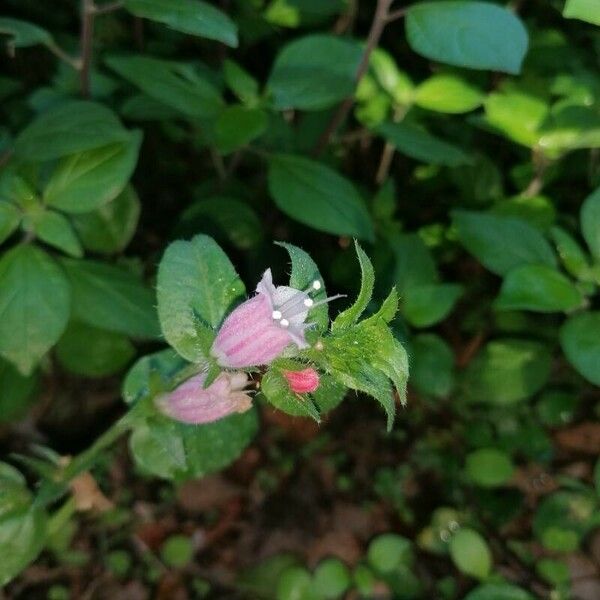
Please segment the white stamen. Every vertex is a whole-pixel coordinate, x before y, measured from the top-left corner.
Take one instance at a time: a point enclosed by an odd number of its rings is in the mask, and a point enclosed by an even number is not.
[[[277,310],[274,310],[272,313],[272,318],[275,320],[279,320],[282,318],[282,314],[281,311]]]
[[[311,307],[313,304],[314,303],[312,299],[310,298],[308,298],[304,300],[304,305],[307,307]]]
[[[289,321],[286,319],[284,318],[280,320],[280,325],[283,327],[288,327],[289,325]]]
[[[315,280],[312,284],[312,288],[315,290],[320,290],[322,286],[321,282],[319,280]]]

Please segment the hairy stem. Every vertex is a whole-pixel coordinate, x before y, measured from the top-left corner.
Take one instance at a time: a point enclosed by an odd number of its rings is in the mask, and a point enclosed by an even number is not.
[[[372,24],[367,39],[365,49],[355,75],[355,84],[357,84],[366,72],[368,68],[371,53],[377,46],[386,24],[388,20],[389,8],[394,0],[378,0]],[[352,107],[354,102],[353,94],[347,98],[340,104],[323,133],[319,138],[313,150],[313,156],[319,156],[328,145],[333,135],[346,118]]]

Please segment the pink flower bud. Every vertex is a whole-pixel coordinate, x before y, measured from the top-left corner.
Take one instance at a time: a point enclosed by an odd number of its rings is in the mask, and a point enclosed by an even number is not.
[[[287,380],[292,391],[298,393],[308,393],[316,391],[319,386],[319,374],[314,368],[307,368],[300,371],[283,371],[283,374]]]
[[[304,333],[311,324],[305,323],[311,308],[340,297],[336,296],[315,302],[308,293],[321,289],[322,283],[316,279],[307,290],[303,291],[286,286],[273,286],[271,270],[267,269],[257,287],[257,294],[237,307],[224,321],[212,346],[212,354],[220,365],[227,368],[242,368],[268,364],[280,355],[291,343],[302,349],[308,347]]]
[[[171,392],[156,398],[156,404],[163,413],[178,421],[191,424],[203,424],[213,422],[223,418],[231,414],[244,412],[251,407],[251,398],[242,390],[248,384],[248,376],[244,373],[222,373],[205,389],[203,385],[206,378],[206,372],[202,372],[184,382]]]

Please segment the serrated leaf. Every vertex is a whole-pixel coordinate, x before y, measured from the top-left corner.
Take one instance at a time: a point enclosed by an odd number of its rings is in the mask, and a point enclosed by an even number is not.
[[[347,328],[356,323],[368,305],[372,296],[374,285],[374,270],[371,262],[369,258],[355,240],[355,247],[361,270],[361,285],[359,293],[354,303],[351,307],[340,313],[332,323],[332,331],[338,331]]]
[[[158,311],[162,330],[166,340],[184,357],[193,362],[206,360],[205,340],[201,339],[199,328],[216,330],[232,305],[244,296],[245,287],[228,258],[212,238],[199,234],[190,241],[176,241],[168,247],[159,265],[157,285]]]
[[[162,23],[175,30],[190,34],[222,42],[227,45],[234,48],[238,46],[237,28],[234,22],[223,12],[211,5],[200,0],[178,0],[174,2],[170,0],[125,0],[124,4],[126,9],[135,16],[145,18]]]

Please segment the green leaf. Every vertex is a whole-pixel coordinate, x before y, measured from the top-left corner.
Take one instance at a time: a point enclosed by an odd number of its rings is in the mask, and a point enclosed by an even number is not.
[[[74,257],[81,257],[83,253],[80,243],[68,219],[60,213],[49,210],[34,213],[24,218],[24,228],[27,230],[32,230],[40,240]]]
[[[259,82],[237,63],[227,58],[223,63],[223,76],[226,84],[229,88],[236,96],[240,101],[249,106],[256,106],[259,102]]]
[[[451,539],[449,545],[450,554],[453,561],[459,570],[467,575],[480,579],[484,579],[489,575],[492,565],[492,557],[488,544],[484,539],[477,531],[467,528],[461,528]]]
[[[444,165],[453,167],[468,163],[472,160],[463,150],[456,146],[440,139],[432,135],[417,125],[410,123],[398,123],[386,122],[376,127],[375,131],[382,136],[400,152],[416,160],[434,164]]]
[[[86,213],[98,208],[114,199],[121,193],[135,169],[142,137],[141,132],[135,130],[127,143],[112,144],[72,155],[62,160],[54,172],[44,191],[44,200],[46,204],[71,213]]]
[[[319,411],[309,394],[297,394],[292,391],[287,380],[280,369],[272,367],[264,375],[261,382],[261,390],[264,396],[271,405],[285,413],[294,416],[308,417],[313,419],[319,424],[321,420]],[[303,365],[297,365],[297,371]]]
[[[76,322],[71,322],[56,346],[56,355],[61,364],[72,373],[88,377],[106,377],[121,371],[131,360],[135,355],[135,348],[127,338],[119,334]]]
[[[455,376],[455,359],[451,348],[442,338],[435,334],[420,334],[411,340],[410,362],[411,368],[411,381],[415,388],[422,393],[442,398],[447,397],[453,389]]]
[[[510,198],[503,199],[497,202],[492,206],[491,211],[495,214],[520,218],[524,220],[541,231],[546,232],[552,227],[557,215],[552,201],[550,198],[541,195],[531,196],[518,195]]]
[[[158,308],[159,318],[165,339],[184,357],[193,362],[202,361],[206,359],[210,344],[207,344],[202,330],[215,330],[235,303],[244,296],[245,288],[229,259],[217,244],[209,236],[199,235],[188,241],[176,241],[168,247],[159,265],[157,287]]]
[[[415,104],[423,108],[441,113],[458,114],[469,112],[480,106],[483,102],[484,96],[480,90],[467,81],[453,74],[439,74],[431,77],[418,86],[415,93]]]
[[[288,216],[312,228],[332,234],[354,236],[360,239],[374,240],[374,233],[372,221],[361,197],[351,182],[323,164],[300,156],[278,154],[270,157],[268,177],[269,191],[278,207]]]
[[[22,131],[16,139],[14,148],[16,157],[28,162],[52,160],[66,155],[93,149],[111,144],[128,142],[131,135],[121,124],[112,111],[104,106],[93,102],[69,100],[52,107],[40,115]]]
[[[130,446],[133,457],[140,468],[153,475],[167,479],[182,480],[200,477],[223,469],[236,459],[250,443],[258,428],[258,421],[255,408],[241,414],[234,414],[213,423],[199,426],[195,425],[188,425],[160,418],[150,419],[135,428],[130,439]]]
[[[562,228],[556,226],[551,228],[550,235],[556,246],[557,252],[563,265],[568,272],[575,277],[583,281],[588,281],[591,276],[589,258],[575,239]]]
[[[473,482],[482,487],[491,488],[500,486],[504,484],[512,477],[514,470],[514,466],[509,456],[501,450],[494,448],[481,448],[468,454],[466,458],[465,469],[468,476]]]
[[[429,59],[457,66],[475,69],[486,69],[514,74],[519,74],[528,44],[527,31],[518,17],[511,11],[497,5],[485,2],[449,0],[451,1],[422,2],[409,7],[406,17],[406,33],[409,44],[414,51]]]
[[[217,89],[200,73],[188,64],[142,56],[111,56],[105,61],[108,66],[124,78],[138,87],[150,97],[178,110],[186,117],[210,119],[216,117],[221,111],[223,107],[223,101]]]
[[[402,536],[395,534],[390,533],[380,535],[373,539],[369,545],[367,552],[367,559],[370,565],[378,572],[383,574],[395,572],[401,565],[412,567],[414,560],[414,551],[410,540]]]
[[[226,108],[218,117],[215,124],[215,140],[218,150],[223,154],[228,154],[235,150],[245,146],[263,134],[267,127],[267,116],[265,112],[259,109],[245,107],[241,105],[234,105]]]
[[[0,244],[10,237],[17,228],[21,220],[21,213],[15,205],[5,200],[0,200]]]
[[[0,395],[0,422],[8,422],[20,419],[25,416],[31,404],[31,401],[38,386],[38,377],[37,372],[29,376],[24,376],[20,373],[7,361],[0,359],[0,388],[3,392]]]
[[[37,363],[58,340],[67,325],[70,308],[70,293],[69,282],[60,268],[53,259],[41,250],[29,245],[20,245],[6,252],[0,260],[0,354],[15,365],[22,374],[29,375]]]
[[[534,600],[533,596],[521,588],[508,583],[487,583],[477,587],[466,595],[464,600]]]
[[[354,90],[356,75],[363,51],[358,43],[335,36],[316,34],[294,40],[286,45],[277,56],[267,85],[272,94],[274,109],[279,110],[295,109],[310,110],[321,110],[332,106],[352,94]]]
[[[351,576],[348,568],[339,558],[326,558],[319,563],[316,568],[313,577],[314,583],[313,583],[316,594],[324,600],[335,600],[343,597],[344,593],[348,590],[351,584]]]
[[[0,586],[4,586],[10,581],[35,559],[42,550],[46,537],[46,515],[44,511],[32,503],[31,495],[25,486],[25,481],[18,471],[4,463],[0,463],[0,521],[0,554],[3,558],[0,562]]]
[[[567,18],[579,19],[595,25],[600,25],[600,7],[595,0],[567,0],[562,14]]]
[[[463,288],[460,284],[445,283],[411,287],[405,290],[401,312],[414,327],[428,327],[444,320],[453,309],[457,301],[463,293]]]
[[[395,234],[387,238],[395,259],[394,279],[400,298],[404,295],[407,290],[413,287],[426,286],[437,282],[439,278],[432,254],[419,235],[414,234]]]
[[[506,406],[532,396],[542,388],[548,380],[551,370],[552,357],[547,347],[536,342],[511,338],[489,342],[469,364],[464,375],[463,385],[465,398],[470,401]]]
[[[553,268],[545,265],[523,265],[509,271],[505,277],[499,295],[494,303],[495,308],[502,310],[530,310],[538,312],[549,312],[570,311],[582,306],[584,299],[580,291],[569,279]]]
[[[214,238],[219,242],[229,243],[240,250],[248,250],[257,246],[263,240],[263,225],[257,214],[249,204],[232,197],[218,195],[191,204],[180,216],[178,230],[180,236],[184,237],[198,233],[204,233]]]
[[[294,245],[283,242],[276,242],[276,244],[286,249],[290,257],[291,263],[291,270],[289,286],[297,289],[304,290],[311,286],[314,281],[321,281],[321,287],[318,291],[313,292],[311,296],[315,302],[323,300],[327,297],[326,288],[318,267],[308,253]],[[328,305],[325,303],[310,310],[310,321],[315,323],[318,331],[322,331],[326,330],[329,324],[328,309]]]
[[[457,229],[459,239],[466,248],[470,252],[485,266],[492,272],[503,275],[515,267],[525,264],[543,264],[556,268],[556,259],[551,247],[541,233],[535,228],[522,219],[477,212],[463,211],[453,211],[453,222]]]
[[[355,240],[355,248],[359,262],[361,271],[361,285],[359,293],[353,305],[338,315],[332,324],[332,331],[338,331],[350,327],[356,323],[368,305],[372,296],[374,285],[374,270],[371,262],[369,258]]]
[[[4,17],[0,17],[0,40],[3,35],[9,35],[8,46],[14,48],[34,46],[39,44],[50,45],[54,42],[49,32],[37,26],[25,21]]]
[[[580,216],[581,230],[584,238],[594,258],[600,262],[600,188],[587,197],[582,206]]]
[[[530,148],[539,144],[541,136],[539,130],[548,115],[549,108],[545,100],[526,90],[522,90],[513,85],[507,88],[489,95],[484,102],[485,114],[485,122],[512,141]]]
[[[600,385],[600,337],[598,333],[600,325],[600,312],[589,311],[570,316],[561,327],[560,334],[561,347],[571,365],[586,379],[596,385]]]
[[[71,283],[73,292],[73,318],[85,324],[134,337],[145,338],[155,338],[160,335],[155,306],[155,294],[143,284],[135,274],[122,268],[99,262],[88,260],[62,259]]]
[[[139,218],[141,208],[139,199],[132,186],[126,186],[118,196],[109,202],[88,213],[72,215],[71,221],[84,247],[88,250],[102,254],[110,254],[123,251],[134,235]]]
[[[145,18],[165,24],[172,29],[193,35],[219,41],[231,47],[237,47],[238,43],[236,26],[227,15],[210,4],[197,0],[179,0],[175,3],[170,0],[125,0],[124,4],[126,9],[137,17]]]
[[[314,589],[313,582],[309,572],[304,567],[292,566],[284,570],[281,574],[277,583],[276,591],[275,600],[320,600]]]

